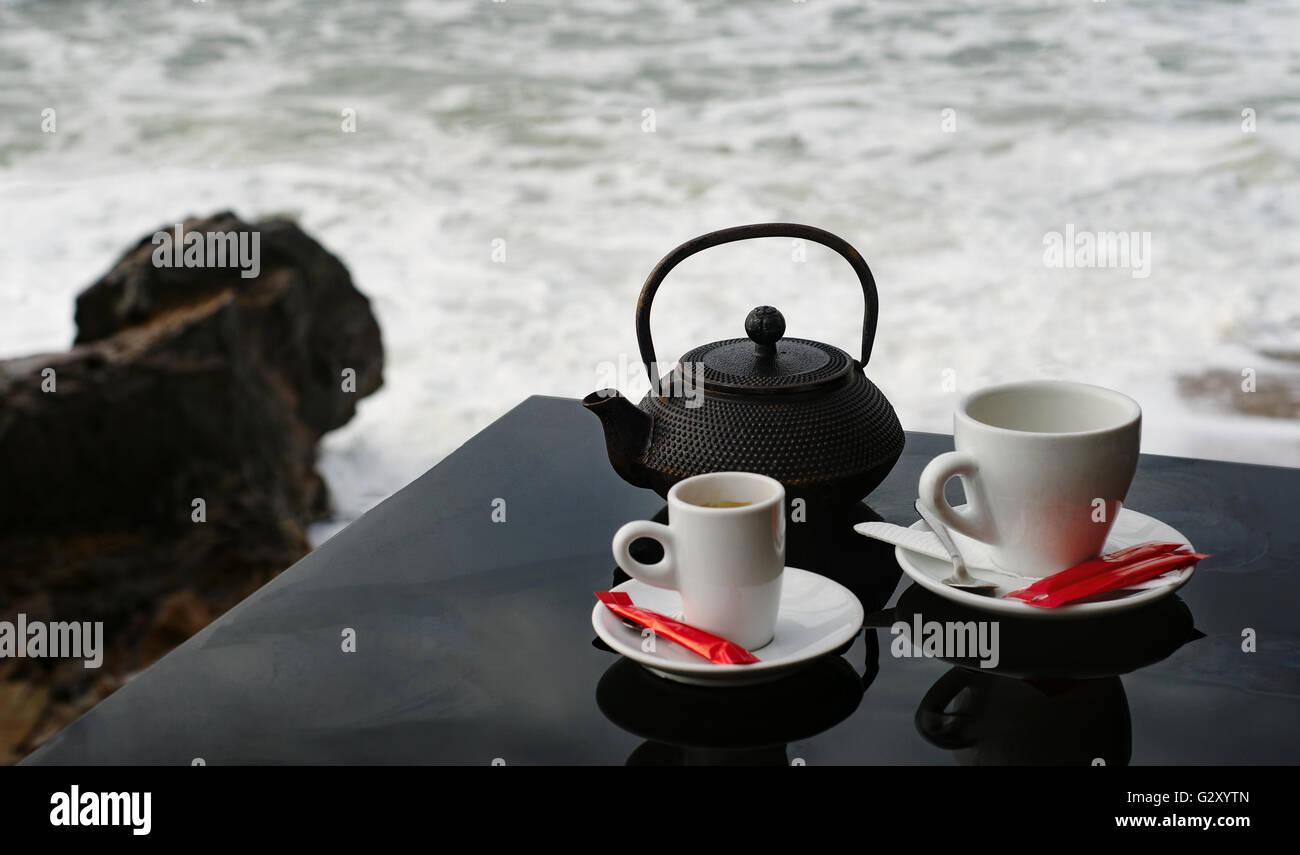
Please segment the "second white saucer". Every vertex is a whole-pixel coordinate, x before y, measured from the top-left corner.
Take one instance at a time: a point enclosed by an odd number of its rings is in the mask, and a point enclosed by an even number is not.
[[[958,589],[942,583],[952,572],[952,563],[898,546],[895,550],[896,559],[904,572],[919,585],[943,597],[978,609],[1029,618],[1058,619],[1089,617],[1131,609],[1170,595],[1188,581],[1195,570],[1195,565],[1179,572],[1167,574],[1134,587],[1101,595],[1106,598],[1080,602],[1051,609],[1039,608],[1016,599],[1002,599],[1002,595],[1027,586],[1032,580],[974,568],[970,571],[977,579],[999,585],[993,596],[985,596]],[[1104,553],[1151,541],[1180,542],[1190,546],[1190,541],[1173,527],[1154,518],[1122,507],[1104,546]],[[960,533],[951,532],[960,551],[975,550],[981,547]],[[929,531],[924,522],[919,520],[909,528],[919,531]]]

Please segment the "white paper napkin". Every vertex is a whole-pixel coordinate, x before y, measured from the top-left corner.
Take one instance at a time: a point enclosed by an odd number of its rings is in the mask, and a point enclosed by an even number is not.
[[[870,538],[878,540],[947,562],[950,556],[935,534],[929,530],[918,530],[885,522],[864,522],[854,526],[855,531]],[[1027,578],[1006,571],[994,565],[989,549],[983,544],[964,537],[957,545],[968,568],[993,572],[1018,578]]]

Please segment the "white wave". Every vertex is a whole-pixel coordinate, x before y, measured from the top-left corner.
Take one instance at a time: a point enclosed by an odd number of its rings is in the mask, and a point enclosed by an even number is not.
[[[388,351],[387,384],[347,427],[326,438],[322,463],[344,521],[409,481],[528,393],[579,396],[595,388],[601,360],[636,359],[632,314],[641,279],[674,244],[717,227],[763,220],[805,220],[845,236],[865,254],[878,279],[883,315],[869,374],[889,395],[909,429],[948,430],[955,395],[986,382],[1025,376],[1069,376],[1132,391],[1146,405],[1146,450],[1300,465],[1300,434],[1294,420],[1251,418],[1180,396],[1180,376],[1260,365],[1263,380],[1294,381],[1295,362],[1260,360],[1259,349],[1300,352],[1300,264],[1291,241],[1300,215],[1300,101],[1291,82],[1295,7],[1271,2],[1221,9],[1219,4],[953,3],[941,11],[903,2],[751,4],[658,2],[330,4],[212,2],[201,4],[6,4],[0,16],[0,356],[63,348],[72,340],[72,298],[138,236],[184,216],[230,207],[247,219],[287,211],[344,260],[378,312]],[[770,302],[785,311],[790,334],[855,348],[862,306],[846,265],[826,252],[796,264],[783,241],[721,248],[683,265],[662,289],[653,318],[661,360],[702,342],[735,336],[749,307]],[[1041,238],[1070,224],[1079,229],[1150,231],[1154,258],[1148,279],[1125,271],[1044,268]],[[41,110],[55,108],[58,132],[41,133]],[[356,110],[357,133],[341,132],[341,110]],[[942,110],[955,110],[956,133],[942,131]],[[1242,133],[1244,109],[1255,110],[1257,131]],[[492,261],[493,240],[505,240],[506,261]]]

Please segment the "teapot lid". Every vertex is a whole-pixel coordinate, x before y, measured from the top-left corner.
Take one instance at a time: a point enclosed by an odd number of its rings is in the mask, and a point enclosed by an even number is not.
[[[785,320],[778,310],[770,306],[760,306],[751,311],[745,321],[746,339],[730,339],[697,347],[682,356],[678,369],[684,377],[690,377],[706,389],[720,392],[764,394],[806,392],[828,385],[846,376],[854,368],[854,362],[846,353],[833,346],[810,340],[784,338]]]

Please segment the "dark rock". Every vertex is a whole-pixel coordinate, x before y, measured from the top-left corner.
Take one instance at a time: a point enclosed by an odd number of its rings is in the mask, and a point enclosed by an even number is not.
[[[185,231],[259,233],[261,276],[248,280],[231,268],[160,268],[153,265],[151,235],[144,236],[107,274],[76,297],[77,345],[98,342],[221,294],[237,301],[242,313],[261,313],[255,325],[244,325],[243,332],[258,335],[257,350],[295,394],[298,417],[319,434],[345,424],[355,412],[356,400],[380,388],[383,357],[379,329],[366,297],[355,288],[343,264],[289,220],[273,219],[250,226],[226,211],[208,218],[185,223]],[[357,371],[356,394],[340,394],[340,371],[349,367]],[[200,341],[200,352],[206,351],[207,341]]]
[[[231,231],[260,237],[260,272],[255,278],[241,278],[238,268],[162,268],[154,266],[150,234],[77,298],[77,337],[72,351],[0,362],[0,620],[17,613],[19,604],[41,604],[29,619],[105,620],[105,646],[122,652],[120,668],[133,668],[132,644],[147,632],[164,598],[188,588],[220,612],[296,560],[309,549],[304,528],[329,510],[326,489],[314,463],[320,435],[349,421],[359,399],[381,387],[383,356],[378,323],[342,263],[289,221],[276,219],[249,225],[226,213],[185,224],[185,231]],[[206,523],[192,520],[194,499],[206,502]],[[41,389],[46,368],[54,370],[55,392]],[[355,371],[355,391],[344,390],[343,370]]]
[[[208,601],[194,590],[188,588],[170,595],[162,601],[155,616],[138,645],[139,657],[142,663],[152,662],[208,625],[215,617]]]
[[[20,749],[43,716],[48,703],[49,690],[45,687],[22,679],[0,683],[0,764],[11,763],[20,753]]]

